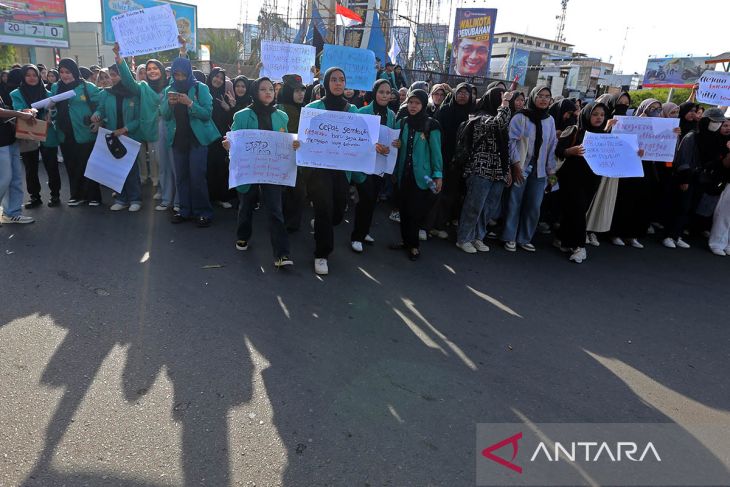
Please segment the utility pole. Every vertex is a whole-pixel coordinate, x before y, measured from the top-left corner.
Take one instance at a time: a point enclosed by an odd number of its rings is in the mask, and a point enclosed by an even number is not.
[[[567,12],[567,5],[569,0],[561,0],[561,14],[555,18],[558,19],[558,27],[556,36],[555,40],[559,42],[564,42],[564,31]]]

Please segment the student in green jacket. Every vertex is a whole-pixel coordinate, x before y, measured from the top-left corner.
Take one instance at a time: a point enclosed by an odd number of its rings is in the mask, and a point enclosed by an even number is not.
[[[385,66],[385,70],[380,74],[379,79],[387,80],[390,86],[394,91],[398,89],[396,81],[396,76],[394,72],[395,65],[391,62],[387,62]]]
[[[101,191],[98,183],[85,177],[84,173],[96,139],[96,125],[91,122],[91,117],[96,108],[100,91],[95,85],[82,79],[79,68],[75,61],[69,58],[64,58],[59,61],[59,81],[52,86],[51,96],[74,90],[75,96],[70,99],[62,101],[55,105],[55,114],[54,119],[69,179],[70,193],[71,197],[67,204],[74,207],[88,201],[89,206],[99,206],[101,202]]]
[[[179,57],[173,61],[171,70],[174,82],[164,90],[166,100],[161,103],[161,113],[167,124],[167,142],[172,148],[178,197],[180,211],[173,215],[171,222],[180,223],[194,218],[200,228],[210,226],[213,216],[213,211],[209,198],[206,175],[207,169],[207,146],[220,138],[220,134],[211,119],[213,100],[207,85],[197,81],[194,77],[190,60]]]
[[[363,252],[363,243],[374,243],[374,239],[369,234],[377,199],[383,184],[383,178],[379,175],[368,175],[356,172],[353,176],[358,192],[358,202],[355,208],[354,226],[351,236],[351,248],[358,253]],[[387,107],[391,99],[391,88],[387,79],[379,79],[374,84],[372,92],[374,97],[372,103],[358,110],[363,114],[376,115],[380,116],[380,124],[392,128],[396,128],[395,113]],[[376,149],[381,155],[386,155],[392,150],[388,146],[377,144]],[[392,145],[396,148],[400,147],[400,142],[397,138]]]
[[[108,69],[112,86],[103,90],[100,95],[97,110],[91,117],[92,122],[100,124],[107,129],[112,131],[115,136],[127,136],[139,142],[143,141],[140,129],[140,99],[135,92],[122,83],[118,64],[113,64]],[[122,192],[117,195],[114,204],[109,208],[113,211],[120,211],[126,209],[130,212],[138,212],[141,208],[142,196],[139,164],[133,164],[124,184]],[[121,59],[117,56],[117,62]]]
[[[438,123],[427,115],[428,95],[424,90],[416,89],[409,94],[407,101],[407,115],[401,123],[400,147],[396,169],[396,177],[399,188],[401,229],[402,243],[393,247],[407,250],[410,260],[416,260],[420,257],[419,242],[419,225],[429,207],[429,189],[437,194],[441,190],[443,165],[441,147],[441,131]]]
[[[309,169],[307,192],[314,206],[315,259],[314,264],[316,275],[328,275],[328,263],[327,258],[334,248],[334,227],[340,223],[344,217],[348,197],[350,176],[346,171],[323,169]],[[358,112],[357,108],[346,100],[344,96],[346,79],[344,71],[337,67],[331,67],[326,71],[323,82],[324,97],[307,105],[308,108],[336,111],[351,112]]]
[[[293,265],[290,255],[289,239],[285,224],[282,206],[283,192],[286,186],[271,184],[238,185],[237,189],[239,201],[238,222],[236,248],[242,251],[247,250],[252,233],[252,221],[253,211],[258,201],[258,193],[261,192],[262,202],[268,213],[270,238],[275,260],[276,268]],[[275,94],[274,85],[268,77],[263,77],[254,81],[249,88],[254,101],[249,108],[239,111],[234,115],[231,131],[244,130],[267,130],[287,133],[288,117],[285,112],[277,109],[274,102]],[[226,150],[230,150],[230,142],[224,138],[223,145]],[[299,142],[294,140],[293,149],[299,148]]]
[[[23,206],[28,210],[42,205],[42,200],[40,195],[41,185],[38,175],[39,153],[43,161],[48,177],[48,182],[50,193],[49,207],[56,207],[60,205],[60,196],[61,180],[59,171],[57,154],[58,148],[58,138],[53,125],[50,120],[50,110],[42,109],[37,112],[36,119],[48,121],[48,133],[45,141],[41,143],[39,148],[21,153],[21,158],[25,167],[27,190],[30,196],[30,201]],[[22,79],[20,86],[10,93],[14,109],[19,111],[31,108],[31,104],[47,98],[49,94],[42,81],[39,70],[36,66],[31,64],[21,67]]]

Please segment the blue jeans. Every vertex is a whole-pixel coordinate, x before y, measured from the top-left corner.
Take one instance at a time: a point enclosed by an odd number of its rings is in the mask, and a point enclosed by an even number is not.
[[[495,217],[500,207],[500,200],[505,185],[503,181],[494,181],[487,178],[475,175],[470,175],[467,180],[467,191],[460,218],[457,235],[457,243],[471,242],[477,240],[483,240],[486,235],[489,220]]]
[[[122,191],[115,200],[116,203],[127,205],[134,203],[140,204],[142,200],[140,174],[139,164],[134,163],[127,177]]]
[[[0,147],[0,204],[3,208],[3,214],[10,217],[20,216],[21,212],[23,199],[23,179],[24,171],[20,156],[19,147],[17,142],[8,146]]]
[[[179,198],[180,214],[183,218],[198,217],[213,218],[213,210],[209,199],[206,175],[207,171],[207,146],[192,145],[188,150],[179,150],[173,146],[173,157],[175,170],[177,194]]]
[[[530,243],[534,235],[539,220],[540,210],[546,184],[546,178],[538,178],[536,174],[537,171],[533,169],[522,184],[513,183],[509,193],[506,210],[505,223],[501,239],[506,242],[514,241],[520,244]]]

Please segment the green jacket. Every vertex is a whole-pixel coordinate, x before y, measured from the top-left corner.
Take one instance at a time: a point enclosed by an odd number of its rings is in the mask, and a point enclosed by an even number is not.
[[[139,142],[143,140],[139,131],[140,125],[139,118],[140,104],[138,95],[131,98],[124,98],[122,102],[122,116],[124,125],[128,130],[127,136]],[[123,127],[117,127],[117,112],[116,97],[107,90],[102,90],[99,97],[99,104],[95,113],[103,120],[103,126],[107,129],[113,131]]]
[[[326,110],[323,100],[317,100],[310,103],[305,108],[312,108],[322,110]],[[346,111],[353,113],[358,113],[358,108],[354,105],[348,103],[347,109]],[[352,178],[352,171],[344,171],[347,178],[348,182],[351,182]]]
[[[132,137],[136,140],[150,142],[155,142],[158,138],[158,123],[160,115],[160,96],[149,85],[146,81],[137,82],[133,77],[131,72],[126,62],[122,59],[117,65],[119,69],[121,80],[125,87],[134,92],[139,97],[138,122],[137,137]]]
[[[13,109],[18,110],[28,109],[32,107],[27,103],[19,89],[15,89],[10,94],[12,101]],[[52,121],[48,125],[48,131],[46,141],[40,143],[45,147],[50,147],[48,148],[58,147],[59,143],[55,127]],[[37,118],[41,120],[45,120],[46,113],[46,109],[38,110]],[[46,90],[47,94],[51,93]]]
[[[389,84],[390,84],[392,89],[397,89],[395,73],[388,73],[387,71],[383,71],[380,76],[379,79],[383,79],[388,80]]]
[[[93,115],[92,106],[95,111],[101,90],[91,83],[81,80],[79,85],[74,90],[76,96],[68,100],[69,106],[69,111],[74,137],[77,143],[93,143],[96,139],[97,134],[90,131],[89,122],[85,123],[84,118]],[[53,116],[56,124],[58,139],[60,143],[65,143],[65,135],[62,130],[58,127],[57,112]],[[51,96],[58,94],[58,83],[54,83],[51,90]]]
[[[438,178],[442,178],[442,173],[443,163],[441,149],[441,132],[438,128],[430,131],[428,139],[423,132],[416,132],[414,140],[413,155],[413,164],[414,174],[417,186],[421,189],[428,189],[428,185],[423,176],[428,176],[433,179]],[[401,179],[404,172],[408,140],[408,125],[404,124],[400,135],[401,147],[399,150],[398,159],[395,171],[400,185]]]
[[[397,128],[396,123],[395,115],[391,109],[387,108],[387,119],[386,126],[393,129]],[[352,172],[352,182],[359,184],[365,181],[367,177],[367,174],[359,172]],[[374,115],[373,103],[372,103],[357,110],[360,114]],[[390,149],[393,150],[397,150],[391,146]]]
[[[255,112],[251,108],[246,108],[235,113],[232,121],[231,131],[251,129],[259,129],[258,118]],[[271,115],[273,131],[282,132],[288,132],[287,128],[289,119],[286,113],[282,110],[278,110]],[[237,186],[237,191],[241,193],[247,193],[252,185],[249,184]]]
[[[211,118],[213,106],[213,99],[210,93],[208,86],[199,82],[195,82],[186,95],[193,101],[192,106],[188,109],[191,128],[199,143],[203,146],[207,146],[222,137]],[[167,124],[167,139],[168,145],[172,146],[175,137],[176,125],[176,121],[174,115],[174,111],[166,100],[167,94],[171,92],[176,93],[173,84],[164,89],[164,93],[163,101],[160,106],[161,115]]]

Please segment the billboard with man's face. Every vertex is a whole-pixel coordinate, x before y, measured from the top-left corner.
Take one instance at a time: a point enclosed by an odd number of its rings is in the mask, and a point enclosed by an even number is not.
[[[457,8],[456,12],[451,61],[450,74],[471,77],[484,77],[488,76],[492,42],[497,12],[497,9],[471,8]]]

